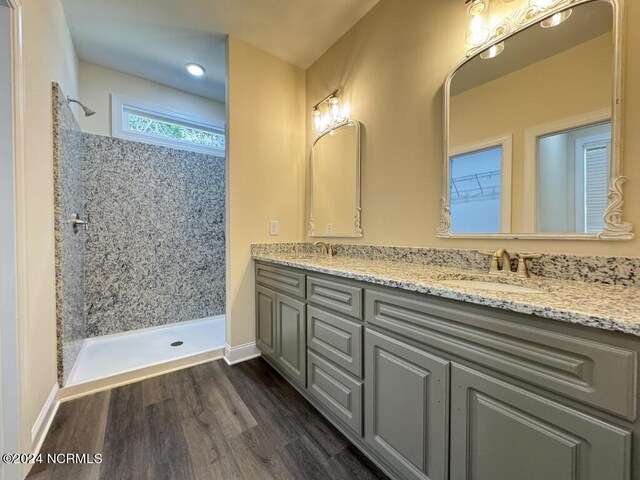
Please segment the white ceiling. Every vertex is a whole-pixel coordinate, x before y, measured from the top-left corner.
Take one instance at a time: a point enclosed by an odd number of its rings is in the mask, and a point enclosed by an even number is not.
[[[63,0],[64,8],[79,59],[88,61],[220,101],[224,101],[224,85],[226,72],[225,37],[230,34],[302,68],[307,68],[374,6],[379,0]],[[185,72],[184,64],[188,62],[195,62],[204,65],[208,72],[203,78],[193,78]]]

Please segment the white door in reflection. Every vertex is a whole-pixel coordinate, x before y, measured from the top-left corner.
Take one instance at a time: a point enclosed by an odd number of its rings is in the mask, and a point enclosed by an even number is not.
[[[600,233],[604,226],[604,215],[608,202],[608,195],[611,148],[611,122],[565,130],[538,138],[538,231],[546,232]]]
[[[499,233],[501,229],[502,161],[504,148],[500,145],[495,147],[474,151],[450,157],[450,187],[451,231],[456,234],[477,233]]]

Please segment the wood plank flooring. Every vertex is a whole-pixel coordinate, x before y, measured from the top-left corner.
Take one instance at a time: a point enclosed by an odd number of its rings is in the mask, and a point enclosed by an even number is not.
[[[241,479],[326,480],[387,479],[385,475],[353,446],[296,391],[261,358],[229,367],[224,361],[212,362],[85,397],[62,404],[42,448],[42,453],[102,453],[103,463],[90,465],[35,464],[28,477],[33,480],[163,480],[226,480]]]

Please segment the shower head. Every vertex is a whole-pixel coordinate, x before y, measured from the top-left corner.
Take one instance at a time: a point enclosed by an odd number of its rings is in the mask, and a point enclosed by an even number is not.
[[[68,96],[67,97],[67,102],[70,103],[76,103],[81,106],[83,110],[86,117],[92,116],[92,115],[96,114],[96,111],[92,110],[91,108],[87,107],[79,101]]]
[[[85,115],[86,116],[88,117],[93,115],[97,112],[85,106],[81,107],[83,108]]]

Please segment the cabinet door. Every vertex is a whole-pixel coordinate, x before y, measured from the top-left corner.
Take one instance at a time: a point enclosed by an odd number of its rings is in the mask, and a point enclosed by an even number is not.
[[[256,331],[257,345],[263,354],[267,355],[275,359],[276,339],[276,296],[275,292],[262,286],[256,285]]]
[[[623,429],[520,388],[463,366],[453,365],[451,378],[451,480],[603,480],[621,480],[630,478],[631,433]]]
[[[431,354],[380,333],[367,329],[365,336],[365,439],[369,446],[388,462],[391,467],[408,479],[442,480],[447,478],[448,452],[448,391],[449,362]]]
[[[306,308],[305,303],[278,293],[276,297],[276,319],[277,325],[276,348],[277,362],[292,378],[302,386],[306,388]]]

